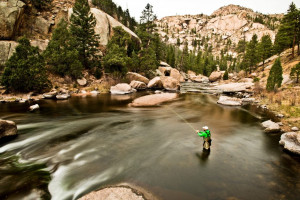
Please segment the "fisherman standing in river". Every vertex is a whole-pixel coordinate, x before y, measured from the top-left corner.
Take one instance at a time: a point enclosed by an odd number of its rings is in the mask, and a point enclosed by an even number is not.
[[[199,136],[202,137],[203,137],[204,142],[203,143],[203,150],[209,151],[210,149],[212,139],[211,141],[211,135],[209,130],[207,126],[204,126],[203,129],[203,131],[199,131],[199,130],[196,131]]]

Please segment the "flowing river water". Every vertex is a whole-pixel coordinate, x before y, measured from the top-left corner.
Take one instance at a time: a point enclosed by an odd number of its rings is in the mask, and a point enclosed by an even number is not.
[[[73,97],[66,101],[43,100],[39,102],[41,109],[33,113],[28,112],[28,104],[0,104],[0,118],[14,121],[18,124],[19,136],[13,140],[0,145],[0,199],[36,199],[42,194],[42,198],[55,200],[76,199],[94,190],[107,186],[126,182],[143,188],[159,198],[168,200],[197,199],[257,199],[299,199],[300,183],[300,161],[299,157],[285,153],[278,144],[280,134],[266,134],[261,130],[260,122],[268,117],[251,106],[238,107],[226,107],[216,104],[217,97],[207,94],[192,93],[180,94],[178,100],[163,105],[159,107],[143,108],[133,108],[127,106],[133,99],[146,93],[138,93],[133,95],[117,96],[102,94],[95,97]],[[196,130],[205,125],[211,128],[212,135],[212,148],[210,153],[202,152],[202,138],[198,137],[186,121],[190,123]],[[173,111],[181,115],[183,119],[179,118]]]

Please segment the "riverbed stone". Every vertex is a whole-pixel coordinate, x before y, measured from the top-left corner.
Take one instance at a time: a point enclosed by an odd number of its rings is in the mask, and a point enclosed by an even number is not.
[[[295,132],[300,130],[299,129],[298,127],[297,127],[292,127],[291,130]]]
[[[56,95],[56,99],[59,100],[67,100],[70,96],[71,95],[64,93],[66,94],[60,94]]]
[[[1,120],[0,118],[0,139],[6,137],[13,136],[17,135],[17,126],[16,126],[15,122],[6,120]]]
[[[214,82],[220,80],[222,77],[222,73],[218,71],[215,71],[214,73],[213,71],[209,77],[209,81],[211,82]]]
[[[156,77],[151,80],[149,82],[147,86],[148,88],[153,89],[161,89],[165,88],[163,86],[163,84],[160,77]]]
[[[110,90],[111,94],[121,94],[121,95],[125,94],[129,94],[135,92],[136,90],[132,88],[129,84],[123,83],[119,83],[121,84],[118,84],[114,86],[112,86]]]
[[[165,102],[168,102],[176,99],[178,95],[175,93],[161,93],[163,94],[158,94],[148,95],[135,99],[130,105],[130,106],[137,107],[156,106],[159,105]]]
[[[145,82],[143,83],[147,84],[149,83],[149,79],[144,76],[141,75],[137,73],[132,72],[128,72],[126,76],[127,79],[129,79],[129,81],[136,81]]]
[[[264,131],[267,133],[273,133],[280,132],[281,130],[280,126],[276,123],[270,120],[263,122],[262,125],[265,129]]]
[[[180,82],[178,80],[171,77],[161,77],[161,79],[164,89],[171,91],[176,91],[180,89]]]
[[[289,132],[281,135],[281,139],[279,143],[279,144],[284,146],[284,150],[285,149],[293,153],[300,155],[300,132]]]
[[[133,81],[135,80],[131,81],[130,86],[133,88],[137,90],[143,90],[147,89],[147,85],[143,82],[139,81]]]
[[[224,91],[222,92],[224,93],[229,93],[244,92],[248,89],[246,88],[251,88],[253,85],[254,84],[249,82],[247,83],[234,83],[224,84],[216,86],[215,87],[216,89]]]
[[[220,96],[219,100],[216,102],[219,104],[231,106],[240,106],[242,105],[242,101],[241,99],[225,96]]]
[[[46,99],[55,99],[57,94],[58,94],[56,90],[53,90],[53,91],[46,93],[43,94],[43,98]]]

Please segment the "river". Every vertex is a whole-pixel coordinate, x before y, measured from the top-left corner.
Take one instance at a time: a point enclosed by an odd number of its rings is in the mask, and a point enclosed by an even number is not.
[[[268,117],[251,106],[237,107],[227,107],[216,104],[217,97],[208,94],[192,93],[180,94],[179,99],[159,107],[143,108],[133,108],[127,106],[133,99],[146,93],[138,93],[133,95],[123,96],[112,96],[108,94],[102,94],[95,97],[74,97],[65,101],[43,100],[39,102],[41,109],[35,113],[28,112],[28,104],[0,104],[0,118],[15,121],[18,125],[19,135],[16,139],[0,145],[0,199],[36,199],[42,194],[44,199],[62,200],[67,199],[76,199],[96,189],[124,182],[142,187],[159,198],[168,200],[197,199],[241,199],[245,200],[286,199],[290,200],[299,198],[300,184],[300,158],[286,153],[278,145],[280,134],[266,134],[261,130],[260,122]],[[198,137],[185,120],[196,129],[206,125],[210,128],[212,135],[212,148],[210,153],[202,152],[202,138]],[[186,120],[179,118],[174,111],[182,116]]]

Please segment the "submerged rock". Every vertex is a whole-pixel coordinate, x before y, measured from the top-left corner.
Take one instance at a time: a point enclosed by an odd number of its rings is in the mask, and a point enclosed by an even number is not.
[[[144,96],[136,99],[130,104],[130,106],[137,107],[155,106],[165,102],[171,101],[176,99],[177,98],[177,94],[175,93],[164,93],[160,94],[156,94]]]
[[[32,111],[36,110],[40,108],[38,104],[34,104],[36,105],[33,105],[29,107],[30,111]]]
[[[264,131],[267,133],[269,133],[280,132],[281,130],[280,126],[278,126],[280,125],[270,120],[263,122],[262,125],[265,129]]]
[[[300,132],[289,132],[281,135],[281,139],[279,143],[279,144],[284,146],[284,150],[285,149],[293,153],[300,155]]]
[[[237,98],[234,98],[226,96],[220,96],[219,100],[216,102],[219,104],[231,106],[238,106],[242,105],[242,100]]]
[[[111,94],[121,94],[121,95],[125,94],[129,94],[135,92],[136,90],[132,88],[129,84],[123,83],[119,84],[115,85],[117,86],[112,86],[110,90]]]
[[[0,139],[6,137],[13,136],[17,135],[17,127],[15,123],[16,122],[11,121],[3,120],[0,119]]]

